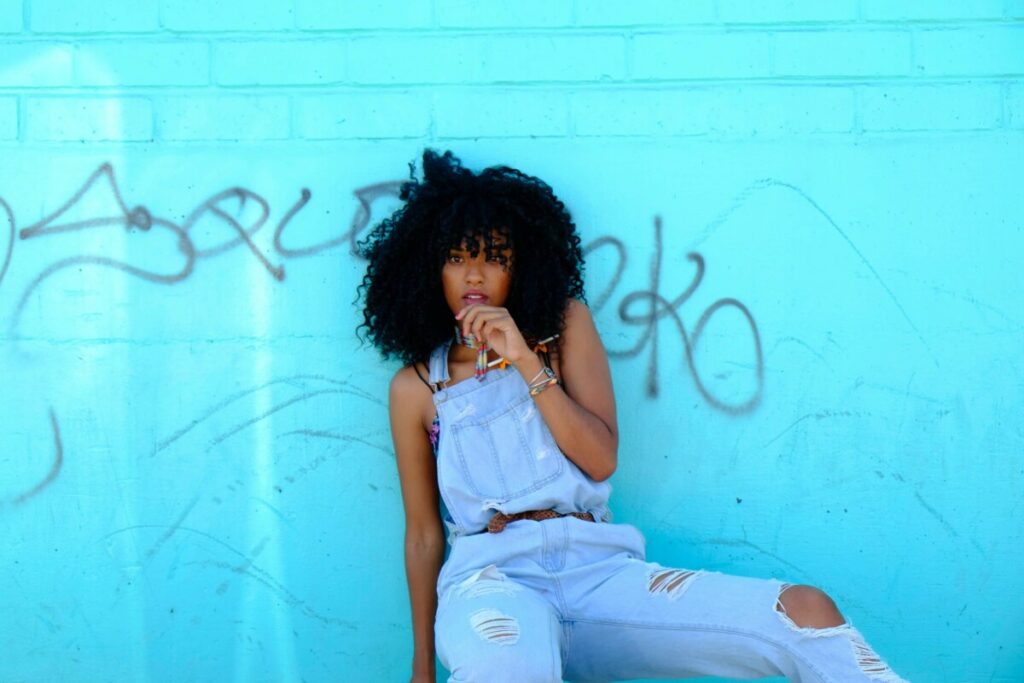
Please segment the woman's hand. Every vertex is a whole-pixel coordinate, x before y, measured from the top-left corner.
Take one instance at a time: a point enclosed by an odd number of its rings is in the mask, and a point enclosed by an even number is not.
[[[527,357],[531,352],[521,332],[506,308],[479,304],[471,304],[461,309],[455,319],[461,322],[463,334],[472,334],[475,338],[485,340],[489,348],[494,349],[497,354],[514,364]]]

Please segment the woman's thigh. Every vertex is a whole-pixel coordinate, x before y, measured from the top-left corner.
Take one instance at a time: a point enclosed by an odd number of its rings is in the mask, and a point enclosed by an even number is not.
[[[680,678],[702,676],[752,678],[783,675],[794,681],[869,680],[857,664],[853,642],[860,635],[849,625],[826,629],[800,629],[776,609],[779,592],[786,585],[777,581],[671,568],[630,558],[601,577],[587,575],[583,566],[562,578],[568,606],[565,617],[569,627],[564,675],[571,681],[607,681],[640,678]]]
[[[511,580],[491,565],[445,591],[440,600],[435,623],[435,644],[440,661],[451,673],[450,682],[527,683],[558,683],[562,681],[562,627],[552,606],[537,592]]]

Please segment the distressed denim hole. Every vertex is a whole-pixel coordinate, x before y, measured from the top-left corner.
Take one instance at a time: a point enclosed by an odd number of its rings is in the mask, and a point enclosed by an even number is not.
[[[794,585],[787,583],[782,583],[777,594],[775,609],[780,619],[789,629],[809,638],[834,637],[844,637],[849,641],[858,668],[869,678],[887,683],[908,683],[896,674],[866,642],[861,634],[847,622],[840,625],[822,628],[804,627],[799,625],[790,618],[782,601],[782,594]]]
[[[513,595],[522,589],[519,585],[509,580],[493,563],[475,572],[459,584],[457,591],[465,598],[475,598],[496,593],[508,595]]]
[[[775,608],[777,612],[786,613],[786,609],[781,599],[784,592],[793,586],[793,584],[787,583],[781,583],[778,593]]]
[[[859,668],[870,678],[888,683],[907,683],[904,679],[897,675],[866,642],[861,634],[856,629],[851,629],[850,638],[851,646]]]
[[[477,611],[470,615],[469,619],[472,627],[475,631],[484,641],[502,645],[513,645],[519,641],[519,625],[515,618],[504,614],[494,608],[485,608]]]
[[[660,568],[651,572],[648,577],[648,591],[652,594],[664,593],[670,600],[678,599],[701,572],[689,570]]]

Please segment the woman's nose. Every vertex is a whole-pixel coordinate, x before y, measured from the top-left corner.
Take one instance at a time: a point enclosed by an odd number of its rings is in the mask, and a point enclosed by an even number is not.
[[[468,261],[466,276],[466,280],[478,282],[483,280],[483,271],[482,264],[476,258]]]

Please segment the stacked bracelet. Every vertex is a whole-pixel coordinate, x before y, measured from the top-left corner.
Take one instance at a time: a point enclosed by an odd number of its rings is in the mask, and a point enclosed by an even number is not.
[[[542,368],[529,383],[529,392],[531,396],[535,396],[542,392],[550,386],[559,383],[557,376],[550,367],[544,366]]]

